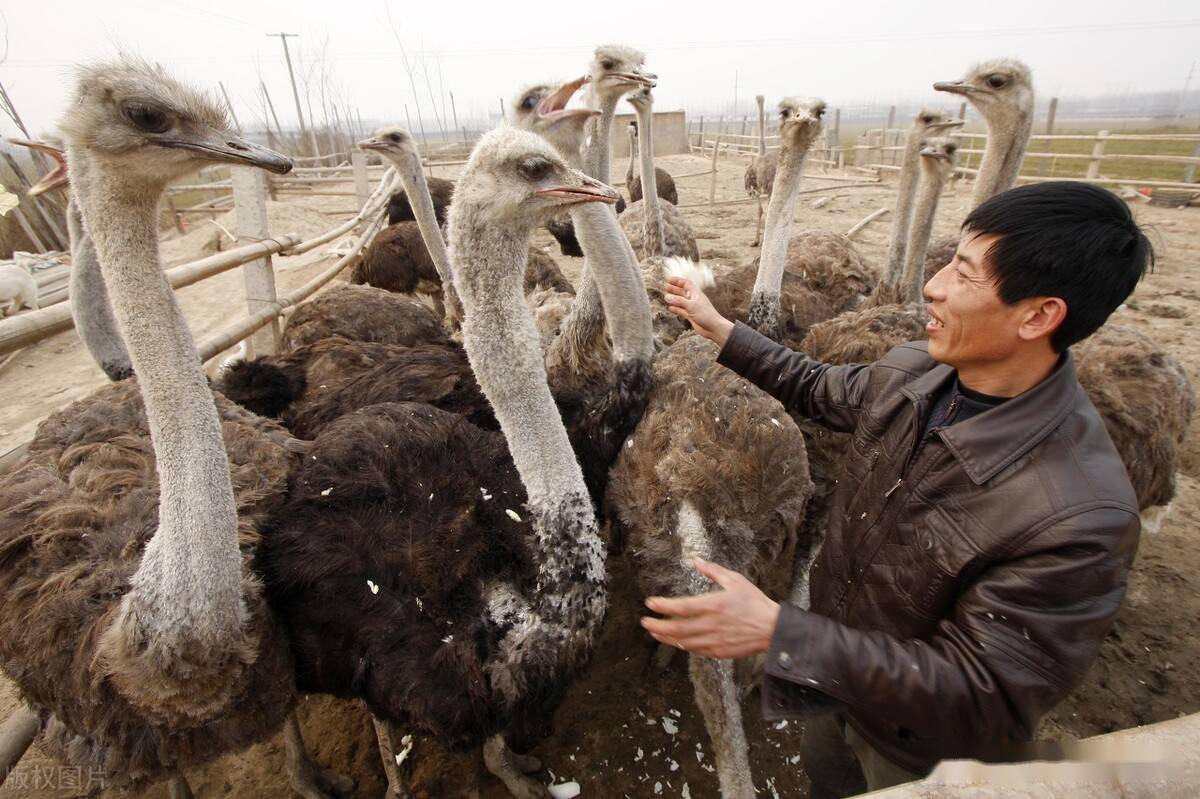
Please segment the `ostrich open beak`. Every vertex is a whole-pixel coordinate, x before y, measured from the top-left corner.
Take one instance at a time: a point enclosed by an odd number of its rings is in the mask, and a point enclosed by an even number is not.
[[[35,141],[17,138],[9,138],[10,142],[51,156],[56,164],[55,168],[44,176],[28,190],[27,195],[35,197],[55,188],[67,185],[68,181],[68,169],[64,151],[51,145]]]
[[[581,108],[567,109],[566,105],[580,88],[590,79],[586,75],[563,84],[553,92],[541,100],[535,110],[541,120],[550,125],[572,118],[588,118],[599,114],[599,112],[588,108]]]
[[[212,161],[257,167],[278,174],[287,174],[293,167],[293,162],[287,156],[229,133],[215,130],[201,135],[178,138],[163,138],[157,142],[162,146],[193,151]]]
[[[535,196],[557,199],[563,204],[574,204],[588,202],[603,202],[615,205],[620,196],[614,188],[581,173],[576,173],[580,179],[580,184],[567,184],[538,190],[534,192]]]
[[[361,150],[374,151],[383,151],[388,149],[388,144],[385,142],[375,137],[371,137],[357,143],[357,147]]]
[[[652,88],[656,88],[657,75],[639,71],[634,72],[618,72],[608,73],[604,79],[609,80],[615,80],[633,86]]]
[[[963,80],[957,80],[955,81],[941,81],[933,83],[933,88],[938,91],[942,91],[964,95],[969,95],[981,91],[981,89]]]

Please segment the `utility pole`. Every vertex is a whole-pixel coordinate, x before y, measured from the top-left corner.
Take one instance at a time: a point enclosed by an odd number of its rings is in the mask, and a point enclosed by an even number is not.
[[[266,35],[270,37],[276,36],[280,38],[282,44],[291,83],[302,138],[308,138],[313,149],[313,156],[319,155],[319,149],[314,135],[311,134],[305,123],[298,91],[286,38],[291,37],[298,37],[298,34],[280,33]]]
[[[737,116],[738,92],[738,73],[735,69],[734,81],[733,106],[731,116]]]
[[[1190,68],[1177,104],[1176,116],[1182,119],[1184,116],[1184,107],[1186,100],[1186,96],[1193,78],[1197,62],[1193,61]]]

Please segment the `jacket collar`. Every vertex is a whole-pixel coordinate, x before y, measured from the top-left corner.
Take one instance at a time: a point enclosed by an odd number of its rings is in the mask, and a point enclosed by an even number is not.
[[[1072,409],[1078,389],[1073,357],[1069,350],[1045,379],[1027,391],[988,411],[940,430],[939,435],[971,480],[978,485],[983,484],[1031,450],[1059,425]],[[953,368],[944,364],[940,364],[907,384],[901,391],[915,401],[925,401],[938,392],[955,373]]]

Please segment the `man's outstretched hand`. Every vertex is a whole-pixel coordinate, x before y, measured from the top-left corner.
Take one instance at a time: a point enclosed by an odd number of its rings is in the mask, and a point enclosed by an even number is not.
[[[718,585],[722,589],[695,597],[679,598],[650,597],[644,602],[650,610],[667,617],[663,619],[643,617],[641,621],[644,628],[658,641],[687,651],[714,658],[741,658],[768,651],[779,614],[779,605],[768,597],[741,574],[695,557],[694,564],[698,571]]]
[[[706,295],[689,280],[681,277],[669,277],[664,286],[664,298],[672,313],[688,321],[698,333],[722,348],[734,328],[734,323],[726,319],[717,312]]]

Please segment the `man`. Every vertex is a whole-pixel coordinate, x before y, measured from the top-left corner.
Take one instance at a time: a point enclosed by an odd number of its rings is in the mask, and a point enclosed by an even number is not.
[[[719,361],[777,397],[791,411],[852,436],[835,492],[822,546],[811,570],[811,610],[774,603],[739,574],[699,561],[696,566],[723,590],[688,599],[649,598],[646,606],[664,618],[643,618],[643,625],[658,640],[711,657],[742,657],[767,652],[763,700],[767,717],[806,717],[802,754],[816,799],[874,790],[924,775],[941,759],[1017,760],[1030,756],[1038,720],[1080,683],[1117,613],[1139,537],[1139,521],[1134,493],[1100,417],[1077,382],[1069,347],[1094,332],[1134,289],[1153,253],[1124,203],[1106,191],[1081,183],[1051,182],[1012,189],[983,203],[966,219],[956,256],[926,284],[928,341],[901,345],[873,365],[823,365],[719,316],[704,296],[685,280],[670,280],[665,296],[672,310],[721,347]]]

